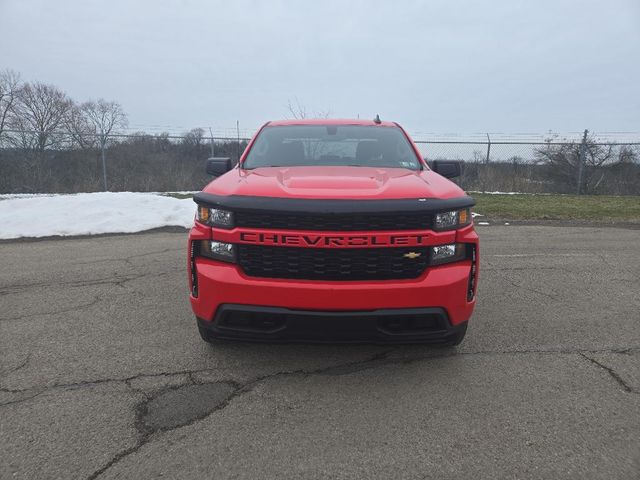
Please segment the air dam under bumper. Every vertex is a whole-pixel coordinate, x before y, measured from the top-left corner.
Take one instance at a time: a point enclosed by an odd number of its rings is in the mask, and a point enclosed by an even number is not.
[[[337,322],[355,318],[365,318],[369,324],[358,336],[357,340],[429,340],[420,336],[425,333],[435,341],[438,336],[441,341],[458,330],[471,316],[476,300],[467,301],[467,295],[471,260],[429,268],[420,278],[411,280],[340,282],[309,281],[256,278],[247,276],[235,265],[197,257],[198,297],[190,297],[193,310],[201,326],[222,337],[275,339],[290,336],[286,329],[260,334],[233,334],[227,329],[224,334],[218,326],[218,320],[226,309],[250,311],[253,307],[265,312],[273,308],[292,316],[292,323],[301,324],[290,331],[291,335],[305,326],[304,318],[320,321]],[[413,315],[416,310],[432,312],[438,311],[442,322],[434,329],[439,332],[413,332],[402,337],[378,329],[378,317],[389,313]],[[302,337],[313,338],[313,331]],[[367,338],[367,331],[374,334]]]
[[[390,309],[370,311],[349,311],[345,312],[323,311],[295,310],[285,308],[226,304],[220,306],[213,322],[198,319],[198,325],[212,333],[217,338],[271,341],[354,342],[409,342],[414,341],[439,343],[445,342],[464,328],[466,324],[452,326],[449,322],[445,311],[441,308],[399,309]]]

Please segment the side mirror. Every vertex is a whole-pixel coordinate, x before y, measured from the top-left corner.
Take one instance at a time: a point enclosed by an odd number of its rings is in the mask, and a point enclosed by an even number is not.
[[[232,169],[232,165],[231,158],[227,157],[212,157],[207,159],[206,168],[206,173],[215,176],[219,176],[223,174]]]
[[[462,170],[462,162],[458,161],[442,160],[433,160],[431,166],[434,171],[439,174],[446,178],[453,178],[461,176]]]

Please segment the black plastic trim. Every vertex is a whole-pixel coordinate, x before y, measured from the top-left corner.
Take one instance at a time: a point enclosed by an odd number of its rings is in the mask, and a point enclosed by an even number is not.
[[[192,197],[197,204],[228,209],[234,211],[267,211],[323,213],[365,213],[388,212],[420,212],[433,213],[475,206],[475,200],[471,197],[466,195],[450,199],[426,198],[404,199],[383,199],[365,200],[343,199],[310,199],[269,197],[265,196],[217,195],[203,192],[199,192]]]
[[[195,261],[198,251],[197,253],[198,246],[197,241],[190,241],[189,250],[190,273],[191,291],[191,296],[198,298],[198,279],[197,266]]]
[[[226,339],[279,342],[284,341],[361,343],[362,342],[401,343],[446,343],[466,328],[466,322],[454,326],[450,324],[447,313],[443,308],[435,307],[396,309],[382,309],[366,311],[327,311],[303,310],[251,305],[223,304],[218,309],[212,322],[197,317],[198,326],[216,339]],[[392,332],[380,325],[380,321],[390,317],[398,318],[418,315],[430,316],[438,320],[437,328],[406,332]],[[230,312],[243,313],[256,316],[283,317],[283,322],[270,328],[262,329],[235,326],[231,327],[224,325],[225,315]],[[323,321],[321,330],[316,327],[319,320]],[[317,328],[306,329],[309,324]]]

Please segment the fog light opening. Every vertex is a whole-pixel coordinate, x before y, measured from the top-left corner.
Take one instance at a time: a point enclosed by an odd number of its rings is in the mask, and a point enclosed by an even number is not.
[[[196,242],[192,241],[190,247],[190,267],[191,293],[193,297],[198,297],[198,284],[196,264],[195,260],[196,254]]]
[[[438,245],[430,248],[430,265],[434,266],[464,260],[467,258],[467,245],[459,243],[455,244]]]
[[[236,260],[236,250],[234,244],[212,240],[201,240],[199,246],[199,255],[208,258],[221,261],[234,263]]]
[[[477,279],[477,268],[476,251],[475,247],[471,247],[471,267],[469,275],[467,297],[467,301],[472,301],[475,296],[475,291]]]

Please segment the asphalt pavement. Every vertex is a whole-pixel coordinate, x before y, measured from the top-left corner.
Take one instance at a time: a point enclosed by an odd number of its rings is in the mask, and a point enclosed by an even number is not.
[[[0,479],[219,478],[438,478],[533,478],[620,479],[640,476],[640,230],[589,227],[491,226],[478,228],[482,240],[479,301],[464,343],[453,350],[423,346],[266,344],[228,343],[210,346],[200,340],[188,302],[186,272],[186,233],[178,232],[0,243]]]

